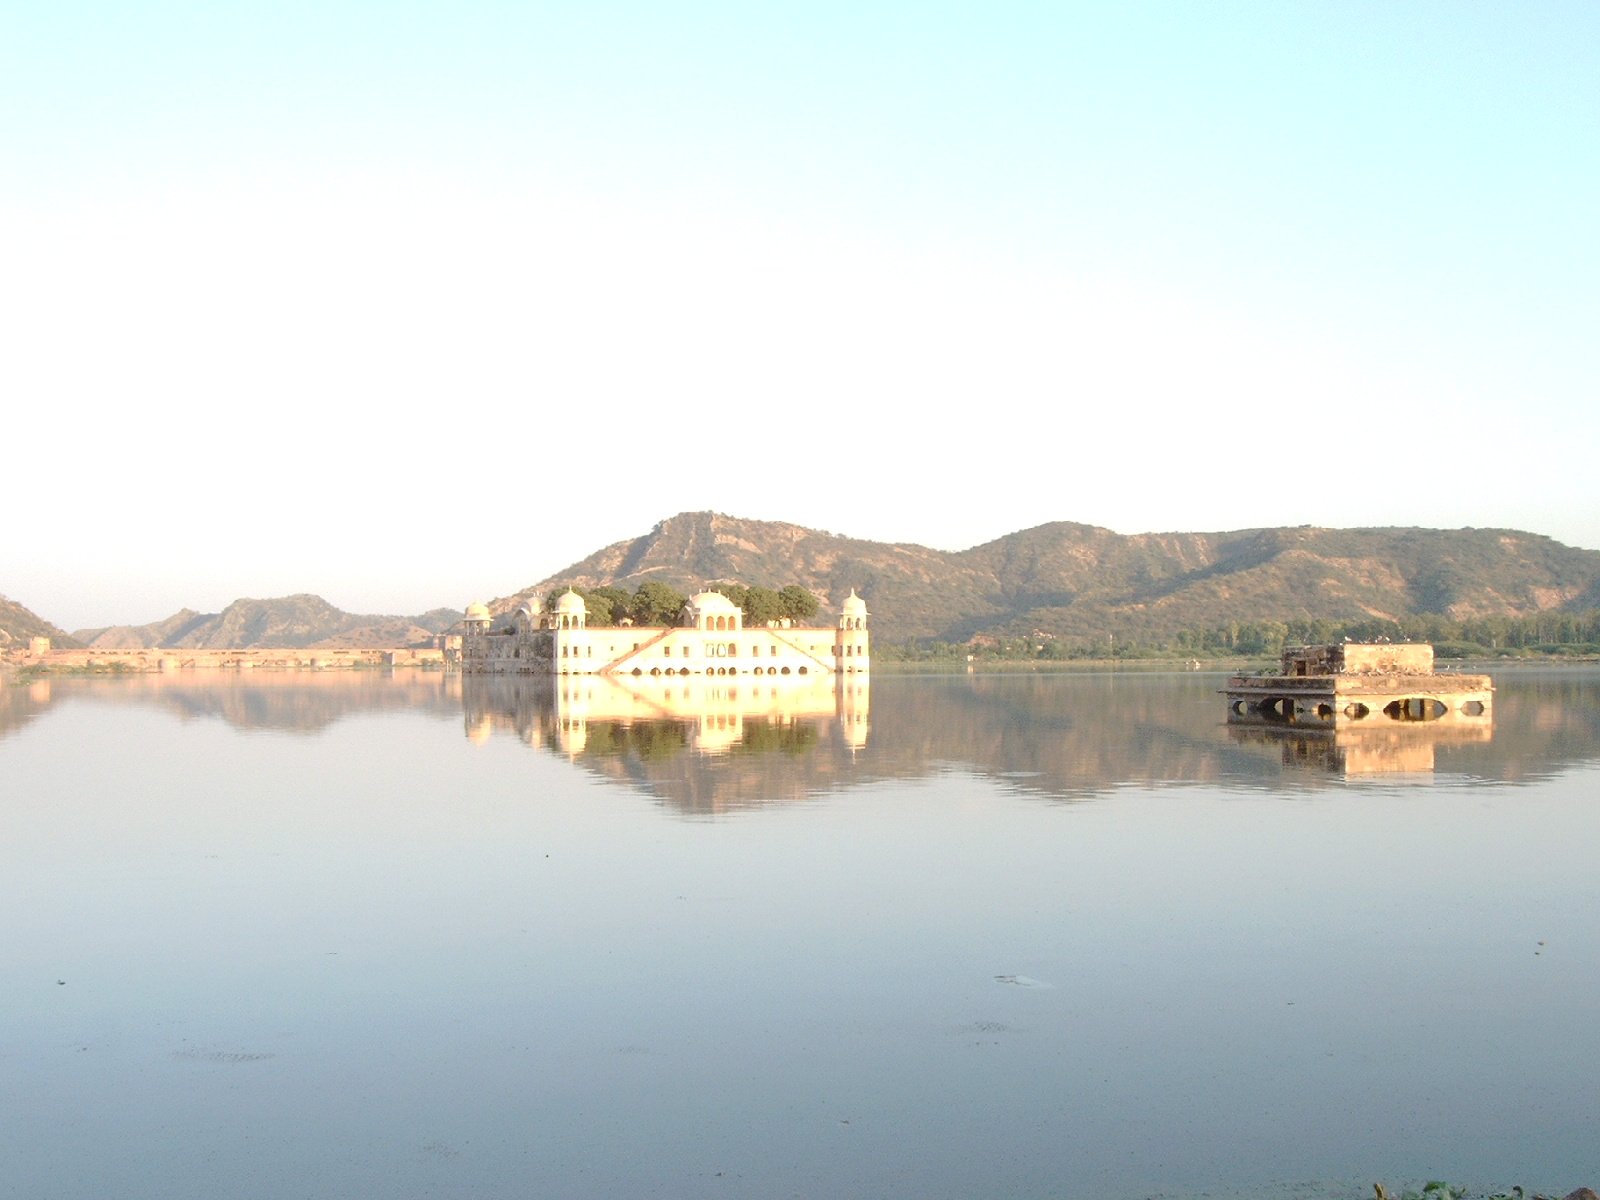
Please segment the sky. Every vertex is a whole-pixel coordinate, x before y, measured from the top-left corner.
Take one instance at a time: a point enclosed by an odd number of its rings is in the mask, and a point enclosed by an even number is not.
[[[1600,4],[1555,2],[833,3],[116,3],[13,3],[0,9],[0,461],[11,512],[0,547],[0,591],[68,630],[220,609],[234,599],[314,591],[350,612],[411,613],[511,593],[679,511],[706,510],[954,550],[1057,519],[1130,533],[1308,524],[1512,527],[1599,549]]]

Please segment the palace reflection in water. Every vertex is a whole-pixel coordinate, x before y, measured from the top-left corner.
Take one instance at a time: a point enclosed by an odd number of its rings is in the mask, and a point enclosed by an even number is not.
[[[465,676],[462,699],[466,737],[480,744],[499,734],[514,736],[531,747],[559,754],[597,775],[645,789],[685,812],[707,814],[776,801],[801,799],[848,776],[868,741],[870,684],[866,675],[761,680],[699,676],[664,678],[620,676]]]
[[[869,676],[756,680],[693,676],[663,678],[595,675],[551,678],[467,676],[462,683],[467,737],[482,743],[497,730],[510,730],[530,746],[548,747],[568,756],[608,751],[615,745],[615,731],[641,727],[677,728],[683,746],[701,754],[724,754],[744,744],[771,744],[771,731],[807,729],[809,741],[829,730],[845,745],[858,750],[867,742],[869,708]]]
[[[1533,670],[1510,675],[1494,721],[1477,725],[1401,724],[1337,730],[1244,727],[1228,724],[1216,703],[1216,677],[1200,673],[911,676],[877,675],[870,698],[865,679],[837,689],[825,680],[786,689],[720,686],[710,679],[641,687],[638,680],[465,679],[462,700],[466,734],[476,742],[505,735],[695,812],[718,811],[887,779],[919,778],[956,767],[1000,780],[1009,791],[1065,799],[1088,798],[1128,784],[1159,786],[1228,783],[1243,787],[1312,789],[1359,777],[1424,780],[1532,779],[1560,769],[1563,758],[1591,759],[1600,736],[1600,674]],[[750,766],[769,750],[785,752],[766,776],[751,775]]]
[[[1551,1194],[1600,1170],[1589,1100],[1600,1034],[1584,1001],[1600,984],[1592,847],[1600,840],[1600,670],[1498,672],[1492,738],[1396,722],[1378,738],[1229,728],[1216,694],[1223,677],[1203,672],[898,676],[790,687],[721,676],[640,687],[601,678],[467,677],[442,672],[218,673],[12,681],[0,693],[0,899],[8,914],[0,1040],[1,1160],[17,1195],[146,1200],[227,1194],[240,1179],[295,1195],[872,1195],[892,1197],[1359,1194],[1362,1179],[1420,1180],[1437,1168],[1490,1192],[1518,1180]]]
[[[1216,702],[1217,676],[1199,672],[916,676],[832,677],[790,681],[577,678],[466,676],[436,672],[220,673],[36,680],[0,688],[0,740],[13,735],[64,703],[153,707],[188,722],[214,720],[244,731],[314,737],[347,718],[405,712],[463,723],[470,740],[507,737],[696,812],[802,797],[885,779],[913,779],[958,768],[1002,781],[1008,790],[1058,799],[1087,798],[1127,784],[1316,788],[1357,777],[1515,780],[1538,779],[1594,757],[1600,741],[1600,671],[1526,668],[1502,673],[1492,726],[1385,725],[1368,729],[1318,730],[1229,726]],[[758,776],[749,772],[764,756],[773,759]]]

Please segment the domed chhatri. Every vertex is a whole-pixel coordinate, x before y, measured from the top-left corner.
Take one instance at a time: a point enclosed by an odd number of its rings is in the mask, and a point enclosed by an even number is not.
[[[587,607],[581,596],[570,588],[556,600],[552,621],[552,627],[559,630],[583,630],[587,623]]]
[[[584,598],[570,588],[556,599],[547,616],[538,617],[531,606],[520,607],[507,627],[492,631],[489,610],[479,602],[469,606],[461,648],[462,669],[467,672],[585,674],[641,676],[745,676],[773,678],[866,673],[871,665],[866,602],[852,590],[843,602],[836,627],[802,627],[783,620],[756,627],[746,626],[743,610],[721,591],[699,591],[686,602],[677,625],[654,627],[632,625],[590,626]]]
[[[841,604],[840,630],[865,630],[868,613],[865,602],[852,588],[850,594]]]
[[[681,623],[684,627],[714,632],[739,632],[743,627],[743,611],[728,598],[720,592],[706,591],[692,596],[684,607]]]

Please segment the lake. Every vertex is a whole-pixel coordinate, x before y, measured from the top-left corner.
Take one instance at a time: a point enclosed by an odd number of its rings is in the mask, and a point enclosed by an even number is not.
[[[59,679],[0,687],[0,1177],[17,1197],[926,1197],[1356,1196],[1431,1179],[1553,1192],[1600,1183],[1600,878],[1600,670],[1516,669],[1497,675],[1493,731],[1366,730],[1367,741],[1227,727],[1214,673],[878,676],[851,694],[683,684],[682,694],[424,673],[223,674]]]

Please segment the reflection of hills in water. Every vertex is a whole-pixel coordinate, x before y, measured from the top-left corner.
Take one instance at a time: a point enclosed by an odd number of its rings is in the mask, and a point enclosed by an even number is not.
[[[994,777],[1012,791],[1052,798],[1088,797],[1122,785],[1155,786],[1207,783],[1246,787],[1326,788],[1375,764],[1386,748],[1230,737],[1220,676],[1204,673],[898,676],[879,673],[872,680],[870,730],[864,703],[853,710],[854,727],[843,724],[828,681],[825,704],[784,715],[755,705],[753,697],[724,697],[701,718],[608,713],[591,704],[583,719],[584,748],[572,761],[598,775],[626,782],[688,812],[708,813],[776,800],[791,800],[884,779],[918,779],[947,769]],[[315,732],[348,715],[417,710],[452,720],[463,717],[473,737],[505,734],[560,754],[556,683],[547,677],[463,677],[427,671],[253,674],[197,673],[41,680],[0,686],[0,738],[70,700],[151,705],[186,719],[218,718],[242,730]],[[1498,672],[1492,741],[1464,742],[1453,737],[1394,744],[1392,761],[1423,772],[1431,756],[1433,778],[1513,782],[1544,778],[1600,758],[1600,670],[1525,668]]]
[[[714,812],[892,778],[920,778],[942,770],[964,770],[995,778],[1011,791],[1057,798],[1089,797],[1125,785],[1158,787],[1198,783],[1246,787],[1322,787],[1342,776],[1429,771],[1442,778],[1511,780],[1555,773],[1575,760],[1592,760],[1600,747],[1600,674],[1527,672],[1499,692],[1492,742],[1484,729],[1379,728],[1360,740],[1283,740],[1266,731],[1229,730],[1218,675],[1183,672],[912,676],[876,675],[872,685],[870,737],[848,746],[838,720],[816,712],[781,723],[745,715],[739,737],[719,755],[702,753],[719,713],[714,703],[698,718],[659,718],[644,705],[606,712],[615,694],[587,697],[580,730],[562,729],[559,688],[542,679],[468,679],[465,690],[468,734],[481,739],[503,729],[534,745],[570,755],[584,769],[631,784],[689,812]]]
[[[237,729],[316,734],[344,717],[373,712],[424,711],[445,719],[460,712],[460,677],[439,672],[402,671],[393,673],[377,671],[239,673],[207,671],[172,674],[139,674],[104,677],[39,679],[7,690],[0,700],[0,734],[43,711],[55,703],[83,700],[119,704],[140,704],[167,710],[183,720],[220,719]],[[18,705],[14,693],[25,693],[26,705]]]
[[[874,717],[874,745],[893,758],[895,767],[929,759],[1004,778],[1013,790],[1067,797],[1088,796],[1120,784],[1207,783],[1255,769],[1251,762],[1240,763],[1217,733],[1224,712],[1215,702],[1215,679],[1194,673],[1049,673],[881,679]]]
[[[987,771],[1012,772],[1014,788],[1068,797],[1096,793],[1121,784],[1159,785],[1226,782],[1241,786],[1321,786],[1334,781],[1326,770],[1306,770],[1306,757],[1275,740],[1229,738],[1218,676],[1198,673],[993,676],[931,681],[941,686],[922,691],[919,681],[879,677],[873,712],[873,766],[883,767],[881,755],[935,755]],[[1546,777],[1600,755],[1600,671],[1534,668],[1503,672],[1498,680],[1492,737],[1425,728],[1404,731],[1391,753],[1419,764],[1430,757],[1435,776],[1506,781]],[[1351,775],[1375,768],[1386,752],[1383,737],[1367,743],[1349,742],[1343,774]]]

